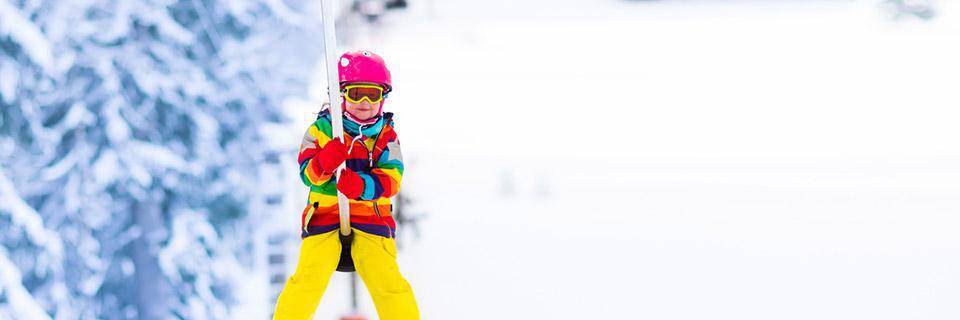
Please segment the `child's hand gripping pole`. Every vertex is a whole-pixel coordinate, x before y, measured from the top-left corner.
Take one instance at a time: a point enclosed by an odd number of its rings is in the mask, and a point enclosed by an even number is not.
[[[343,137],[342,109],[340,91],[338,69],[338,58],[335,31],[335,11],[333,0],[321,0],[322,21],[324,34],[324,45],[328,87],[328,96],[330,103],[332,131],[332,137]],[[343,194],[338,191],[338,202],[340,221],[340,231],[342,235],[347,235],[351,234],[350,219],[349,201]],[[345,164],[341,164],[336,172],[338,180],[341,170],[345,168]]]

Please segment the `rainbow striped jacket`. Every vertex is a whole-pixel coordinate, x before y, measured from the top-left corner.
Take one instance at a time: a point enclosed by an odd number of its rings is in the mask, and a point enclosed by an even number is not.
[[[383,113],[383,126],[379,134],[369,137],[365,136],[355,141],[353,136],[345,131],[343,141],[349,150],[353,144],[345,162],[347,167],[356,172],[364,181],[364,189],[360,199],[349,199],[351,226],[365,232],[389,238],[395,237],[396,223],[392,216],[392,206],[390,198],[398,193],[404,168],[398,139],[395,131],[391,113]],[[304,136],[298,157],[301,181],[310,188],[307,205],[301,215],[301,237],[329,232],[339,228],[339,211],[337,197],[336,179],[332,173],[322,172],[318,162],[314,159],[318,152],[317,145],[321,148],[331,140],[332,132],[329,109],[322,111],[316,120],[308,129]]]

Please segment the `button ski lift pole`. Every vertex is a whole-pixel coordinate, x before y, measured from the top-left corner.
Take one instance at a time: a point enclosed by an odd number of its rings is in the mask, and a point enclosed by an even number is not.
[[[335,13],[334,0],[320,0],[325,61],[328,89],[328,101],[330,101],[330,110],[332,130],[332,138],[338,138],[343,139],[342,100],[341,102],[338,68],[338,57],[335,26]],[[340,260],[336,270],[344,272],[355,272],[350,250],[352,244],[349,201],[344,194],[338,191],[337,193],[340,223],[340,239],[342,247]],[[352,314],[343,316],[341,320],[366,320],[366,318],[358,313],[356,291],[356,275],[351,273]],[[337,179],[346,163],[339,166],[336,172]]]
[[[321,0],[321,15],[323,27],[326,72],[328,85],[328,98],[330,102],[330,110],[332,130],[331,138],[338,138],[343,139],[344,132],[343,127],[343,121],[342,98],[340,92],[339,75],[338,70],[339,56],[337,52],[335,24],[335,13],[334,0]],[[350,251],[353,237],[351,231],[349,199],[338,190],[337,194],[340,223],[340,238],[342,246],[341,255],[337,270],[343,272],[354,272],[355,268]],[[341,172],[345,167],[345,163],[338,167],[335,174],[338,180]]]
[[[321,7],[323,30],[323,38],[325,54],[325,59],[328,87],[328,96],[330,103],[330,109],[332,129],[332,138],[338,137],[343,140],[343,127],[342,114],[343,114],[338,71],[339,56],[336,43],[334,0],[321,0]],[[351,234],[349,201],[343,193],[337,191],[340,222],[340,235],[347,236]],[[337,179],[345,164],[341,164],[336,171]]]

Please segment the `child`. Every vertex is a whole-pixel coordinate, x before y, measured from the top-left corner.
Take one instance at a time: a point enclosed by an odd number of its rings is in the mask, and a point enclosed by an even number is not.
[[[368,51],[344,53],[339,62],[339,77],[344,110],[343,118],[344,136],[332,138],[330,109],[323,109],[317,119],[308,129],[301,146],[299,157],[301,179],[310,188],[309,202],[302,216],[302,242],[299,260],[295,272],[287,281],[277,301],[274,319],[311,319],[332,274],[337,267],[341,252],[337,190],[349,198],[350,216],[353,238],[350,249],[356,269],[371,295],[380,319],[387,320],[419,319],[419,313],[411,287],[398,270],[394,238],[396,225],[391,213],[390,197],[394,196],[399,190],[403,167],[397,135],[393,128],[392,113],[383,113],[382,109],[386,96],[392,89],[390,73],[381,57]],[[342,162],[347,164],[337,180],[335,171]]]

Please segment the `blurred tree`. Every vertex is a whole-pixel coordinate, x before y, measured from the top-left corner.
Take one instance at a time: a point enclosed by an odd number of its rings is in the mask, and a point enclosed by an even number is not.
[[[272,151],[263,146],[263,126],[284,122],[279,107],[284,97],[305,93],[307,78],[322,51],[317,21],[303,12],[314,12],[313,1],[144,0],[78,1],[0,0],[0,174],[0,196],[10,200],[0,207],[0,260],[19,269],[19,285],[30,292],[32,302],[55,319],[187,319],[228,318],[235,284],[243,280],[250,260],[250,235],[263,214],[250,210],[265,194],[258,188],[259,166]],[[15,283],[0,282],[0,319],[34,318],[14,305]],[[16,198],[25,206],[11,206]]]
[[[900,19],[906,17],[914,17],[926,20],[933,19],[936,15],[935,5],[929,0],[884,0],[882,3],[882,7],[895,19]]]

